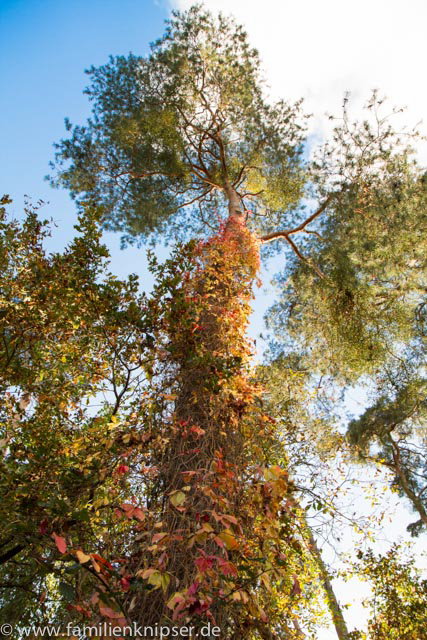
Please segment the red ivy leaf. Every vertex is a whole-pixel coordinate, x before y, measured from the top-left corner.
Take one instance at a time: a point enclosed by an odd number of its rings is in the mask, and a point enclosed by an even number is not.
[[[201,556],[195,559],[195,563],[197,566],[200,572],[203,573],[209,569],[212,568],[214,561],[215,557],[213,556]]]
[[[52,537],[60,553],[65,554],[67,549],[67,544],[65,538],[59,536],[55,533],[53,531],[52,536]]]
[[[120,580],[120,582],[121,586],[124,591],[128,591],[130,586],[130,582],[127,577],[125,577]]]
[[[117,612],[106,606],[99,606],[99,610],[101,614],[102,615],[108,618],[112,619],[116,619],[116,620],[122,617],[122,614],[119,612]]]
[[[117,473],[120,474],[124,474],[128,472],[129,471],[129,467],[126,465],[122,465],[122,464],[117,467]]]
[[[197,582],[193,582],[189,588],[187,593],[190,596],[194,595],[197,591],[200,585],[200,583],[196,581]]]
[[[234,564],[230,562],[226,561],[222,559],[219,559],[218,563],[221,570],[224,576],[231,575],[235,577],[238,575],[237,570]]]

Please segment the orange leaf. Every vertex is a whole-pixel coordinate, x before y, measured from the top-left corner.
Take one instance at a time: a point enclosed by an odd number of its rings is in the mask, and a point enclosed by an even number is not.
[[[117,619],[122,618],[122,613],[118,612],[117,612],[106,606],[99,606],[99,610],[101,614],[111,619]]]
[[[77,550],[76,553],[76,555],[80,564],[83,564],[88,562],[92,559],[91,558],[90,556],[85,554],[82,550]]]
[[[91,560],[93,567],[95,570],[95,571],[99,573],[101,571],[101,567],[100,566],[92,556]]]
[[[228,550],[234,550],[238,548],[239,544],[232,532],[230,530],[226,529],[220,533],[218,537],[223,541],[225,545]]]
[[[164,539],[167,535],[167,533],[162,532],[164,533],[159,533],[154,535],[151,542],[156,543]]]

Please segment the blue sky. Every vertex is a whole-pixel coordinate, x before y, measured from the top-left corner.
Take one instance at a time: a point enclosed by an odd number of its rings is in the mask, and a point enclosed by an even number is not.
[[[2,95],[1,102],[1,134],[2,172],[5,187],[18,197],[24,192],[36,197],[48,197],[52,203],[57,201],[47,184],[43,184],[43,176],[48,172],[48,161],[53,155],[52,143],[64,135],[64,117],[69,116],[73,122],[81,122],[89,115],[90,109],[87,97],[81,94],[88,81],[83,69],[105,63],[110,54],[125,54],[131,51],[143,54],[148,51],[148,43],[163,32],[163,22],[168,14],[166,5],[157,4],[150,0],[92,0],[88,2],[81,0],[1,0],[0,5],[0,48]]]
[[[43,177],[49,172],[48,164],[54,155],[53,143],[65,136],[64,117],[69,117],[73,123],[83,123],[90,113],[90,104],[83,92],[88,80],[84,70],[92,65],[98,66],[106,62],[110,54],[147,53],[151,42],[162,34],[169,10],[166,4],[149,0],[71,0],[0,0],[0,74],[2,86],[0,104],[0,163],[2,179],[2,191],[13,196],[14,204],[11,210],[17,218],[21,216],[25,193],[35,201],[40,198],[50,204],[43,207],[41,215],[54,218],[58,226],[53,240],[50,245],[52,249],[60,249],[72,235],[76,216],[74,205],[65,191],[52,189]],[[135,250],[119,251],[119,237],[108,233],[106,239],[112,253],[114,272],[121,276],[133,271],[145,274],[144,252]]]

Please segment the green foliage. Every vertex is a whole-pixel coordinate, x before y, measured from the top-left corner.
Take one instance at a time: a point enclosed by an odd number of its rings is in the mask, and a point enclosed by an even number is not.
[[[305,180],[301,157],[303,127],[298,123],[299,105],[290,106],[282,102],[270,107],[264,100],[258,55],[248,44],[245,32],[231,20],[221,15],[215,18],[200,7],[194,7],[186,13],[174,13],[163,38],[154,43],[149,58],[133,56],[111,58],[107,65],[89,70],[92,82],[87,92],[94,105],[92,118],[85,127],[66,125],[72,136],[57,145],[56,161],[59,172],[52,182],[66,186],[79,201],[94,201],[103,208],[103,224],[107,228],[126,232],[128,240],[164,232],[168,221],[170,235],[218,226],[218,212],[225,205],[221,195],[230,185],[237,190],[243,203],[252,203],[265,227],[299,200]],[[196,202],[203,205],[203,210],[194,208],[192,213],[185,206]]]
[[[384,175],[372,180],[369,186],[365,183],[349,186],[330,205],[328,213],[320,229],[321,237],[309,241],[305,249],[308,264],[295,261],[279,281],[285,285],[282,301],[276,303],[271,321],[279,328],[284,326],[312,366],[322,373],[332,373],[347,380],[357,380],[363,373],[371,374],[391,358],[396,345],[417,339],[426,295],[425,270],[425,250],[426,226],[424,213],[427,197],[426,185],[421,173],[416,167],[408,166],[408,157],[404,154],[384,163]],[[314,263],[322,272],[323,278],[312,269]]]
[[[408,526],[408,530],[414,535],[418,535],[427,525],[427,518],[425,488],[427,479],[426,430],[427,407],[425,398],[427,381],[415,373],[406,371],[406,376],[398,376],[396,371],[393,372],[392,384],[384,384],[376,402],[365,410],[359,418],[350,422],[347,435],[351,446],[361,460],[368,460],[388,469],[392,474],[391,486],[409,501],[412,508],[420,518]]]
[[[423,640],[427,638],[426,621],[427,595],[427,581],[422,579],[413,558],[405,559],[398,546],[394,546],[387,554],[377,556],[370,550],[358,553],[359,561],[354,568],[359,574],[361,578],[369,582],[373,592],[372,596],[369,600],[371,616],[368,622],[369,640]],[[357,638],[367,637],[363,634],[353,632],[352,637]]]
[[[411,149],[400,140],[387,119],[381,117],[382,103],[375,94],[367,108],[370,121],[350,125],[346,106],[343,121],[336,129],[333,145],[326,145],[321,160],[313,165],[312,175],[318,189],[326,194],[332,187],[336,190],[316,228],[303,247],[305,261],[294,259],[277,281],[284,286],[281,300],[273,307],[269,319],[270,325],[280,337],[275,347],[276,356],[284,347],[285,352],[298,354],[300,366],[322,377],[326,384],[353,387],[361,383],[370,389],[371,404],[359,418],[349,424],[348,439],[351,447],[364,460],[374,461],[390,470],[393,475],[392,485],[407,498],[421,519],[410,527],[415,534],[427,521],[425,506],[426,461],[425,454],[425,307],[427,302],[426,261],[426,221],[427,187],[426,174],[411,158]]]

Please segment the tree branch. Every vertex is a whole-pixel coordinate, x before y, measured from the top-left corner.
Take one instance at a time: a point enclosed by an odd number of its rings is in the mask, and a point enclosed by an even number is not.
[[[14,557],[23,550],[24,550],[25,546],[21,544],[19,544],[14,547],[13,547],[8,551],[2,555],[0,557],[0,565],[1,565],[7,562]]]
[[[321,270],[316,266],[318,265],[313,264],[304,256],[303,255],[298,248],[291,238],[287,236],[284,236],[286,241],[287,241],[293,250],[300,260],[304,262],[310,267],[318,274],[321,279],[325,278],[325,276]]]
[[[408,497],[419,514],[423,522],[427,527],[427,513],[420,498],[412,490],[410,486],[405,472],[402,467],[399,447],[389,434],[389,443],[391,443],[393,460],[394,464],[393,469],[398,477],[402,488],[407,497]]]
[[[262,243],[266,243],[274,240],[280,238],[284,238],[288,240],[290,235],[297,233],[301,231],[305,231],[305,227],[309,224],[315,219],[323,213],[332,200],[337,194],[334,193],[330,195],[320,207],[311,215],[303,222],[298,226],[293,229],[279,231],[270,233],[260,237],[259,239]]]

